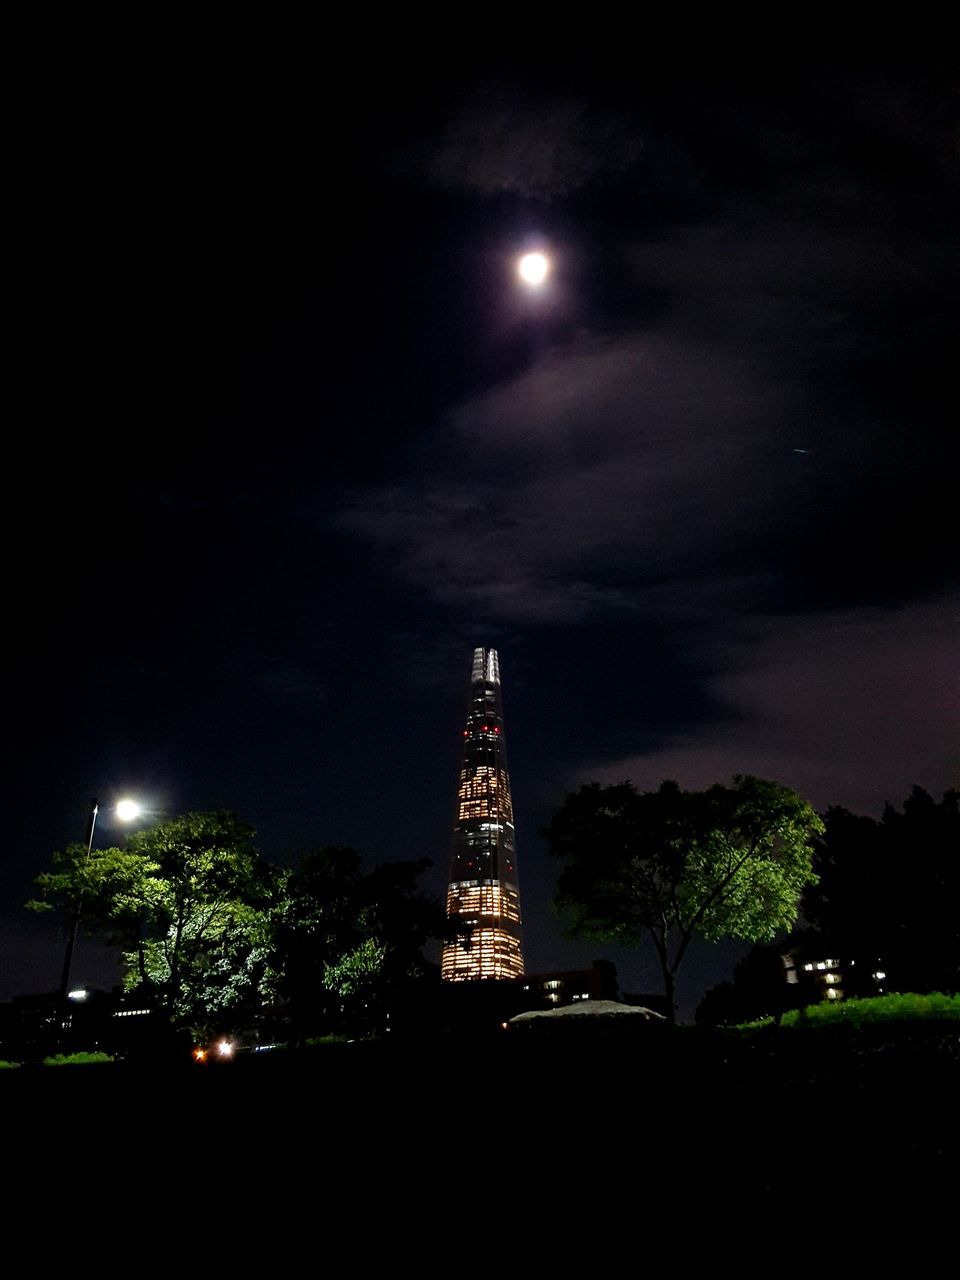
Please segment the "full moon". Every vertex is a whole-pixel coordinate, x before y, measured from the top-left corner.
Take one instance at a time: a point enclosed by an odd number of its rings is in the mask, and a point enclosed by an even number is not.
[[[527,285],[538,286],[544,282],[549,272],[549,262],[545,255],[536,252],[526,254],[519,259],[518,271],[521,278]]]

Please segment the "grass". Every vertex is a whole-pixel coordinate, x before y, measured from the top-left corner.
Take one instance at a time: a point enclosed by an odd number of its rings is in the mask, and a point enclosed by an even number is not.
[[[936,992],[928,994],[898,993],[833,1002],[825,1001],[785,1013],[782,1020],[783,1027],[806,1028],[847,1025],[855,1027],[880,1023],[928,1020],[960,1020],[960,995]],[[735,1030],[750,1031],[773,1025],[773,1017],[768,1017],[754,1022],[739,1024]]]
[[[115,1060],[113,1056],[102,1052],[77,1052],[70,1054],[56,1054],[43,1059],[43,1066],[80,1065],[111,1063]]]

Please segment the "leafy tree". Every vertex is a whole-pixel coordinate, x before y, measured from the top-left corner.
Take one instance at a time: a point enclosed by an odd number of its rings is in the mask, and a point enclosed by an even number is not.
[[[658,955],[671,1016],[675,1016],[676,979],[692,938],[698,934],[710,941],[732,936],[749,941],[765,940],[794,924],[803,887],[813,879],[811,841],[824,827],[814,810],[795,793],[774,782],[739,775],[730,788],[718,784],[703,792],[683,792],[675,782],[664,782],[656,792],[640,792],[628,782],[606,787],[590,783],[568,797],[545,831],[552,852],[567,863],[560,874],[556,904],[571,920],[571,932],[598,940],[635,945],[649,939]]]
[[[169,1015],[172,1024],[199,1030],[255,1000],[266,960],[266,913],[276,876],[252,847],[252,829],[228,812],[188,814],[132,834],[124,847],[90,851],[75,845],[53,856],[53,870],[36,878],[40,897],[27,905],[35,909],[81,906],[85,926],[121,948],[125,969],[124,986],[140,992]]]
[[[351,849],[326,847],[306,855],[296,870],[286,874],[282,895],[271,916],[269,985],[275,997],[285,1003],[297,1038],[308,1031],[345,1027],[363,1033],[382,1026],[391,1010],[413,982],[423,977],[426,967],[421,950],[430,938],[446,936],[449,927],[440,903],[418,891],[417,882],[427,861],[384,864],[364,874],[359,853]]]
[[[742,1023],[769,1016],[779,1025],[785,1012],[817,998],[816,989],[786,982],[782,946],[757,944],[735,965],[733,981],[718,984],[707,991],[697,1007],[696,1020],[699,1025],[714,1026]],[[792,938],[797,939],[802,935],[794,933]]]
[[[37,877],[38,898],[27,906],[80,912],[85,928],[121,948],[125,969],[124,985],[167,1013],[174,1028],[189,1027],[196,1035],[258,1021],[271,1004],[284,1010],[296,1033],[345,1027],[357,1033],[383,1026],[389,1013],[427,969],[421,950],[430,938],[447,936],[449,927],[440,904],[419,892],[416,883],[428,862],[390,863],[364,873],[358,852],[326,847],[306,856],[294,871],[265,864],[252,846],[252,830],[230,813],[195,813],[132,834],[124,847],[88,851],[79,844],[54,854],[52,870]]]
[[[920,787],[914,787],[901,812],[888,804],[879,821],[837,808],[828,809],[824,834],[816,845],[815,866],[820,881],[805,891],[802,914],[824,935],[826,945],[858,963],[855,972],[869,974],[879,963],[885,973],[884,985],[890,990],[960,990],[960,912],[960,792],[948,791],[939,803]]]
[[[353,849],[326,847],[307,854],[296,869],[284,871],[279,894],[270,911],[266,989],[274,1001],[286,1008],[295,1036],[323,1028],[333,1023],[339,1004],[327,981],[328,970],[357,944],[356,888],[361,875],[361,856]]]

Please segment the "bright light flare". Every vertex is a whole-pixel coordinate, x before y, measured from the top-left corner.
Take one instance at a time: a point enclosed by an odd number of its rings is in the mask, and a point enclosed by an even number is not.
[[[121,820],[126,822],[135,820],[141,815],[142,811],[141,807],[137,801],[127,798],[119,801],[115,807],[116,816]]]
[[[217,1052],[222,1057],[232,1057],[235,1051],[235,1044],[227,1040],[221,1040],[217,1045]]]
[[[193,1056],[196,1062],[201,1063],[205,1062],[207,1057],[207,1051],[199,1047],[194,1049]]]
[[[550,267],[549,261],[544,254],[537,252],[524,254],[520,259],[518,265],[518,272],[521,279],[526,284],[533,287],[538,287],[544,283],[549,273]]]

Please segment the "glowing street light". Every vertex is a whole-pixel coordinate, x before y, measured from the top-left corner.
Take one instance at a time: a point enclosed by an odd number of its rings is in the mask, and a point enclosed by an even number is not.
[[[82,899],[78,895],[72,915],[67,940],[59,994],[59,1007],[61,1024],[63,1021],[70,990],[69,985],[73,954],[82,911]],[[114,807],[114,813],[121,820],[127,822],[135,820],[142,814],[141,806],[129,797],[119,801]],[[85,861],[90,858],[99,810],[99,801],[93,798],[87,831]]]

